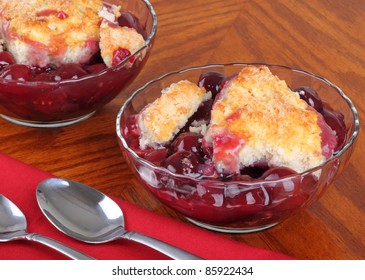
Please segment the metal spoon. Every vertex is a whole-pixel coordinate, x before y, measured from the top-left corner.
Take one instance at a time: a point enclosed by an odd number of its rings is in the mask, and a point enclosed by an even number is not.
[[[43,212],[53,225],[66,234],[76,239],[90,243],[102,243],[121,238],[131,240],[148,246],[174,259],[201,259],[201,258],[178,248],[158,240],[133,231],[127,231],[124,227],[124,218],[123,213],[119,206],[111,199],[102,193],[95,189],[77,182],[65,179],[55,178],[51,178],[43,181],[39,184],[36,193],[38,203]]]
[[[47,246],[73,259],[85,260],[89,260],[93,259],[93,258],[69,247],[59,242],[47,237],[41,235],[36,233],[27,233],[27,224],[26,219],[24,215],[21,211],[14,203],[4,196],[5,195],[0,194],[0,242],[4,242],[16,240],[25,240],[38,242]]]

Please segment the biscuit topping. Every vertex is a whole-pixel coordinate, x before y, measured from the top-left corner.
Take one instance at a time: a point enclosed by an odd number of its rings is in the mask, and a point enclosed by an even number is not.
[[[0,20],[3,27],[3,36],[7,43],[7,47],[16,59],[17,63],[44,67],[51,63],[58,65],[65,63],[87,63],[91,56],[98,51],[99,31],[99,26],[100,18],[97,13],[102,7],[102,0],[96,0],[86,1],[78,0],[74,1],[66,0],[57,0],[53,1],[41,0],[33,0],[29,1],[22,0],[18,1],[1,1],[0,3],[2,10],[0,14]]]
[[[189,117],[193,115],[197,110],[199,106],[205,99],[209,98],[209,94],[206,94],[206,91],[195,84],[184,80],[170,86],[162,91],[162,95],[152,103],[150,104],[140,113],[138,123],[141,131],[140,144],[141,148],[145,148],[148,146],[157,147],[170,141],[175,135],[186,123]]]
[[[52,0],[28,0],[10,1],[0,0],[0,34],[6,44],[6,48],[14,57],[17,63],[44,68],[50,65],[58,67],[67,63],[87,64],[100,52],[105,64],[109,67],[119,63],[126,56],[132,55],[144,45],[144,38],[135,29],[118,25],[118,20],[121,15],[121,7],[105,3],[101,0]],[[140,54],[139,60],[143,58],[144,54]],[[132,60],[128,66],[133,65]]]
[[[299,173],[322,163],[325,159],[322,153],[321,138],[322,129],[318,124],[318,113],[299,97],[297,93],[290,90],[284,81],[273,75],[267,67],[259,67],[249,66],[242,69],[238,76],[229,81],[220,93],[211,113],[211,123],[207,134],[204,139],[208,145],[212,145],[214,153],[213,160],[218,172],[231,174],[236,173],[244,166],[252,166],[261,162],[273,166],[289,167]]]

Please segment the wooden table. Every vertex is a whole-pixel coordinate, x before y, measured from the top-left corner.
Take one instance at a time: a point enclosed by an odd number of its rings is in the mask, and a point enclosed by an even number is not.
[[[286,0],[267,1],[263,0],[197,0],[191,1],[169,0],[151,0],[158,17],[158,31],[152,53],[144,69],[132,85],[90,119],[72,126],[56,129],[35,129],[17,126],[0,118],[0,151],[24,162],[59,176],[77,180],[95,187],[110,195],[121,196],[127,200],[159,213],[178,219],[182,218],[158,202],[133,176],[124,159],[118,146],[115,131],[115,120],[117,112],[125,98],[144,83],[169,71],[195,65],[210,63],[245,62],[261,62],[286,65],[301,68],[325,77],[340,87],[354,102],[359,112],[362,129],[365,115],[364,83],[365,79],[365,1],[353,0],[346,1],[338,0],[327,1],[321,0],[296,1]],[[355,152],[347,168],[320,200],[304,212],[269,230],[251,234],[223,234],[230,238],[259,247],[278,251],[300,259],[365,259],[365,162],[363,158],[365,151],[364,136],[360,133]]]

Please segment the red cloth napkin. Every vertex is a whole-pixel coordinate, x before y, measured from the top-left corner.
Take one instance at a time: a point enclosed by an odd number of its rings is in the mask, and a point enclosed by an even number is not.
[[[42,213],[38,206],[35,195],[36,186],[43,180],[50,177],[54,177],[53,175],[30,166],[6,155],[0,153],[0,192],[16,204],[26,216],[29,232],[39,233],[52,238],[83,252],[97,259],[103,260],[124,259],[132,260],[145,259],[170,259],[158,252],[143,245],[130,241],[121,239],[102,244],[88,244],[73,239],[58,231],[47,219]],[[172,244],[199,256],[205,259],[215,260],[222,259],[249,259],[254,260],[291,259],[289,256],[271,251],[253,247],[243,243],[231,240],[218,233],[208,231],[152,212],[118,198],[112,197],[124,211],[127,229],[140,232]],[[65,256],[41,244],[29,241],[18,240],[10,242],[0,243],[0,259],[12,260],[17,259],[27,260],[31,259],[40,260],[50,259],[54,260],[67,259]]]

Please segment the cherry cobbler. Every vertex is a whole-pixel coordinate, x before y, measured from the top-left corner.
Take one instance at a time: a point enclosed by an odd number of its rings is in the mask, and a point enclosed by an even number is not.
[[[57,82],[67,79],[77,79],[87,75],[99,72],[108,67],[117,65],[122,60],[138,51],[145,43],[145,32],[133,15],[122,10],[120,6],[112,5],[100,0],[85,1],[81,0],[31,0],[7,1],[0,1],[0,35],[2,42],[2,50],[0,54],[0,78],[8,80],[33,81],[52,81]],[[141,52],[137,57],[132,56],[126,67],[131,67],[135,60],[142,60],[145,53]]]
[[[141,157],[158,166],[164,167],[172,172],[200,179],[213,179],[225,181],[241,180],[245,181],[260,179],[264,180],[273,179],[303,172],[322,164],[340,149],[344,142],[346,131],[342,114],[334,111],[320,99],[314,90],[306,86],[291,89],[265,66],[246,66],[236,75],[228,77],[218,72],[207,72],[202,74],[196,83],[187,80],[179,81],[162,90],[160,97],[135,114],[129,116],[123,130],[123,135],[131,149]]]
[[[155,34],[154,27],[158,24],[152,14],[153,8],[141,0],[116,0],[112,1],[92,0],[88,1],[80,0],[22,0],[16,1],[0,0],[0,116],[12,122],[33,127],[51,127],[68,125],[86,119],[117,96],[138,74],[148,58]]]

